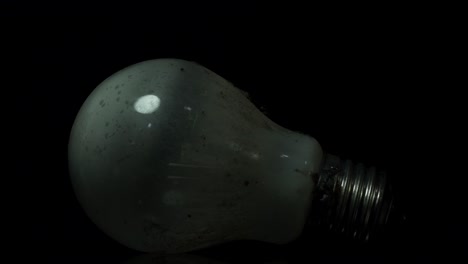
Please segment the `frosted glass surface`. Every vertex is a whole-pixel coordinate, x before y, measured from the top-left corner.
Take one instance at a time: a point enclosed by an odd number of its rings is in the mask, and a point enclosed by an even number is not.
[[[158,59],[135,64],[116,73],[101,83],[86,100],[76,118],[69,141],[69,165],[74,190],[81,204],[91,220],[107,234],[127,246],[142,251],[182,252],[232,240],[251,239],[277,243],[288,243],[302,232],[313,189],[312,175],[318,172],[323,152],[315,139],[280,127],[265,116],[234,86],[215,73],[193,62],[171,59]]]

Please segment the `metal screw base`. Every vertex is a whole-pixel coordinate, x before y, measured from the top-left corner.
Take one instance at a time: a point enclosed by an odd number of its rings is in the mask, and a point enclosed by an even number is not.
[[[393,207],[393,195],[386,174],[378,171],[373,167],[367,168],[362,164],[355,165],[349,160],[343,161],[338,157],[331,155],[326,155],[321,172],[314,178],[316,186],[310,214],[311,220],[317,224],[324,226],[334,232],[338,232],[360,240],[368,240],[374,237],[382,231],[388,220]]]

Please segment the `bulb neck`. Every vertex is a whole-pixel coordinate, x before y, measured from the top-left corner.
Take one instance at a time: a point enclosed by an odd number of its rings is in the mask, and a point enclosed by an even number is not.
[[[318,225],[330,230],[331,232],[344,234],[344,236],[366,241],[379,235],[383,231],[389,220],[390,215],[394,208],[392,189],[385,173],[381,171],[377,171],[374,167],[366,168],[362,163],[354,164],[348,160],[341,160],[338,156],[326,155],[320,173],[314,177],[315,188],[310,215],[310,220],[314,225]]]

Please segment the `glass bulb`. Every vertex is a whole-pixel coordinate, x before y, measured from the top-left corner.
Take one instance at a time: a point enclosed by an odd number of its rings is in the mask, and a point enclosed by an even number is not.
[[[281,244],[290,242],[300,235],[306,223],[325,155],[318,142],[312,137],[285,129],[271,121],[248,100],[243,92],[215,73],[197,63],[175,59],[158,59],[139,63],[119,71],[102,82],[85,101],[78,114],[72,129],[69,144],[69,165],[72,183],[78,200],[91,220],[110,237],[133,249],[149,252],[184,252],[234,240],[256,240]]]

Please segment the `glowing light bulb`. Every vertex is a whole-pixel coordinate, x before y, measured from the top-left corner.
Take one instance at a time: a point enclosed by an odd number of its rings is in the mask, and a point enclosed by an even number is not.
[[[236,88],[220,76],[196,63],[173,59],[158,59],[135,64],[116,73],[101,83],[85,101],[75,120],[69,142],[69,168],[74,189],[80,203],[91,220],[107,234],[124,245],[137,250],[151,252],[184,252],[234,240],[250,239],[282,244],[296,239],[301,233],[309,217],[327,225],[332,229],[342,230],[355,236],[366,236],[375,228],[385,222],[391,207],[391,199],[386,198],[385,175],[340,160],[334,156],[324,155],[318,142],[312,137],[285,129],[274,123],[262,113]]]

